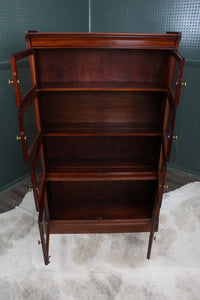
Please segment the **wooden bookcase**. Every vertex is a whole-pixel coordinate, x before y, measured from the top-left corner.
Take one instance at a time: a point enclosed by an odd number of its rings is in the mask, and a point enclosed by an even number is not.
[[[56,233],[103,233],[126,232],[150,232],[147,258],[150,258],[153,235],[158,230],[159,216],[167,163],[170,157],[175,119],[175,115],[179,102],[183,74],[184,60],[178,52],[181,34],[173,32],[165,34],[113,34],[91,33],[41,33],[29,31],[25,33],[28,49],[11,56],[12,75],[18,113],[20,136],[26,165],[31,161],[31,174],[36,208],[39,213],[39,226],[45,264],[49,263],[48,251],[49,247],[49,235]]]

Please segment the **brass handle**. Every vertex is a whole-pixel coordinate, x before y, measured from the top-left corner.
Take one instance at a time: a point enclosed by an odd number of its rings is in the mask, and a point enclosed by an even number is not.
[[[29,192],[32,192],[33,190],[33,188],[29,187]]]
[[[14,82],[12,81],[14,80],[8,79],[8,83],[9,85],[13,85]],[[20,82],[18,79],[17,81],[18,85]]]
[[[170,187],[168,185],[164,185],[164,188],[167,189]]]
[[[22,139],[22,137],[20,136],[16,136],[16,140],[18,141]],[[26,136],[24,136],[23,139],[26,140]]]
[[[13,85],[13,80],[9,79],[8,82],[9,85]]]
[[[41,243],[40,239],[39,241],[38,239],[38,245],[42,244]]]
[[[156,240],[156,236],[154,236],[153,239]]]
[[[43,225],[41,226],[45,226],[49,223],[45,222],[41,224]]]
[[[187,86],[187,82],[185,81],[180,84],[185,87]]]
[[[18,141],[21,140],[21,136],[16,136],[16,140]]]
[[[173,139],[177,141],[178,139],[178,135],[174,135],[176,136],[173,136]]]

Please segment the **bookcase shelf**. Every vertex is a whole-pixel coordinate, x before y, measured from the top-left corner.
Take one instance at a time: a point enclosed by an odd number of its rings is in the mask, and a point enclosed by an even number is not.
[[[143,122],[137,123],[106,123],[104,122],[98,123],[64,123],[50,124],[43,128],[43,136],[118,136],[122,135],[133,136],[162,136],[161,128],[159,128],[159,124],[155,123],[141,123]]]
[[[97,181],[128,180],[153,180],[151,179],[157,180],[158,176],[157,171],[154,164],[147,161],[145,162],[143,161],[123,159],[123,160],[109,158],[111,159],[89,160],[81,160],[67,161],[59,160],[52,161],[50,165],[46,170],[46,181],[88,181],[92,180]]]
[[[91,181],[86,182],[84,181],[73,182],[53,181],[47,181],[46,184],[47,194],[49,198],[49,211],[51,220],[91,220],[95,221],[106,220],[121,220],[128,219],[130,220],[135,218],[140,219],[147,219],[152,217],[152,213],[154,202],[152,191],[153,191],[157,181],[145,181],[141,180],[136,182],[128,181],[124,182],[118,181],[101,182]],[[143,192],[138,188],[143,186]],[[65,193],[67,193],[68,197],[64,197]],[[88,192],[86,197],[85,188]]]
[[[169,90],[168,89],[167,85],[164,85],[160,83],[144,82],[119,81],[101,82],[73,81],[69,81],[67,82],[42,82],[36,89],[37,92],[60,91],[147,91],[162,92],[166,92]]]

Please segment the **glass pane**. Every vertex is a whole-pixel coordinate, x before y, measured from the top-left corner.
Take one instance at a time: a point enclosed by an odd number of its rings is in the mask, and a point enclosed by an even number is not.
[[[171,125],[171,123],[172,114],[170,111],[169,113],[168,121],[167,128],[167,134],[169,140],[170,131]]]
[[[35,170],[36,184],[36,188],[38,192],[38,195],[40,190],[41,184],[43,171],[42,173],[42,167],[40,157],[38,157],[38,159]]]
[[[37,132],[35,119],[34,106],[34,100],[23,114],[24,127],[26,139],[27,146],[28,150],[29,150],[36,136]]]
[[[48,227],[46,213],[45,208],[45,204],[44,202],[43,217],[43,221],[42,219],[44,234],[44,238],[45,244],[47,244],[48,232]]]
[[[175,96],[177,85],[178,77],[179,65],[179,64],[176,60],[175,64],[174,77],[173,81],[172,90]]]
[[[33,55],[31,55],[29,56],[17,61],[17,67],[18,73],[19,85],[21,98],[31,89],[32,85],[31,79],[30,62],[29,62]]]

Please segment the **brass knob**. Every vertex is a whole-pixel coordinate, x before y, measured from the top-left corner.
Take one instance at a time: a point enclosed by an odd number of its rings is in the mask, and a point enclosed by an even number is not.
[[[16,140],[18,141],[21,140],[21,136],[16,136]]]
[[[156,236],[154,236],[153,239],[156,240]]]
[[[185,81],[181,83],[182,85],[182,86],[186,87],[187,83],[186,81]]]
[[[22,137],[20,136],[16,136],[16,140],[18,141],[22,139]],[[26,140],[27,139],[26,136],[23,136],[23,139]]]
[[[40,239],[39,241],[38,239],[38,245],[42,244],[41,243]]]
[[[44,226],[45,226],[49,223],[45,222],[41,224],[43,225]]]
[[[13,80],[9,79],[8,82],[9,85],[13,85]]]
[[[167,189],[170,187],[168,185],[164,185],[164,188]]]
[[[29,192],[32,192],[33,190],[33,188],[29,187]]]
[[[174,135],[176,136],[173,136],[173,139],[177,141],[178,139],[178,135]]]

